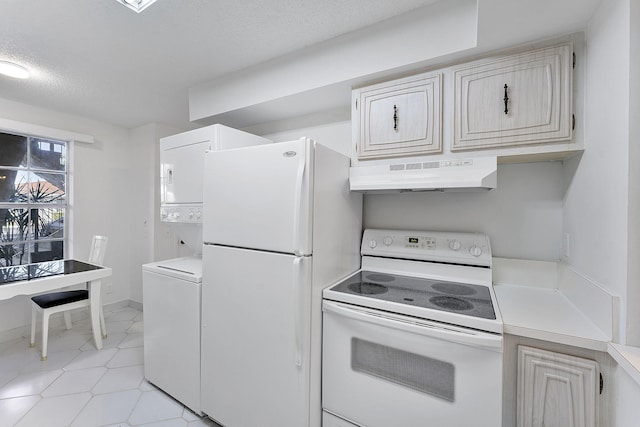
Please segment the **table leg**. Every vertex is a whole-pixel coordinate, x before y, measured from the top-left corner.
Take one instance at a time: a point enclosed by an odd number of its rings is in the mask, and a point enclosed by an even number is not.
[[[101,280],[94,280],[89,283],[89,289],[90,309],[92,329],[94,337],[96,348],[101,349],[103,345],[102,342],[102,333],[100,323],[101,290]]]

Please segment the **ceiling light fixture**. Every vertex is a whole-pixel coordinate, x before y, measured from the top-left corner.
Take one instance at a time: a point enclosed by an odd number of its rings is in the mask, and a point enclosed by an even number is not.
[[[29,71],[24,67],[13,62],[5,61],[0,60],[0,74],[16,78],[25,79],[29,77]]]
[[[116,0],[117,2],[122,4],[133,10],[138,13],[142,12],[144,10],[149,6],[155,2],[157,0]]]

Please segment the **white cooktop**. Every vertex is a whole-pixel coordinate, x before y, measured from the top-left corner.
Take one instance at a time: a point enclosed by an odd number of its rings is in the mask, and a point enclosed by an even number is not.
[[[361,250],[362,256],[362,269],[338,284],[324,290],[323,297],[330,300],[476,329],[502,334],[502,320],[497,304],[492,284],[491,264],[492,260],[489,239],[484,234],[396,230],[368,230],[364,233]]]

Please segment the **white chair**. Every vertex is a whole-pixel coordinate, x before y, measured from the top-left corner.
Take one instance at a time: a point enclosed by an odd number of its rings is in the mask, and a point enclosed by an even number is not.
[[[53,292],[32,297],[32,308],[31,339],[30,343],[31,347],[35,346],[36,313],[41,311],[43,320],[42,325],[42,352],[41,361],[47,360],[47,350],[49,318],[53,313],[63,312],[65,321],[66,329],[71,329],[71,319],[70,310],[85,307],[89,307],[90,303],[87,283],[87,289]],[[92,244],[88,262],[97,265],[102,265],[105,255],[108,237],[95,235],[92,240]],[[100,318],[101,330],[103,338],[107,338],[107,334],[106,329],[102,305],[100,305]]]

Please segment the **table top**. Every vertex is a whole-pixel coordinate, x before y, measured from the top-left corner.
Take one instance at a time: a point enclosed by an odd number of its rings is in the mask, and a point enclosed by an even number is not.
[[[96,281],[111,275],[112,268],[95,265],[80,261],[72,260],[59,260],[15,266],[0,267],[0,300],[7,299],[17,295],[29,295],[61,288],[85,282]]]
[[[19,281],[30,280],[56,275],[77,273],[85,271],[101,269],[102,267],[75,260],[55,260],[51,261],[43,262],[21,265],[4,267],[0,268],[0,286],[10,283]]]

